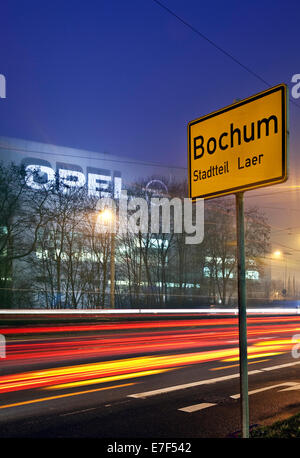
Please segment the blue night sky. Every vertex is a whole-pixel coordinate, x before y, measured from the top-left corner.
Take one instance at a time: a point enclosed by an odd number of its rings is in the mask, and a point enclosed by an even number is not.
[[[268,87],[176,19],[152,0],[44,1],[23,1],[5,0],[1,7],[1,44],[0,73],[5,75],[7,83],[7,99],[0,99],[0,135],[62,145],[182,166],[187,165],[186,128],[188,121],[232,103],[235,98],[245,98]],[[245,65],[269,82],[271,86],[284,82],[292,88],[291,76],[300,72],[299,33],[300,1],[238,1],[160,0],[169,8]],[[300,120],[300,98],[290,105],[291,143],[291,158],[295,157],[300,144],[298,127]]]

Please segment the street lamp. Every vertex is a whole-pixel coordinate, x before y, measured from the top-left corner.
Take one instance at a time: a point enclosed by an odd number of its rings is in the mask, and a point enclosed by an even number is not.
[[[278,259],[279,258],[280,258],[282,253],[281,252],[280,250],[276,250],[273,254],[274,257]]]
[[[110,304],[111,308],[115,308],[115,233],[111,231],[111,245],[110,274]]]
[[[100,219],[103,224],[107,227],[110,234],[111,243],[110,256],[110,307],[113,308],[115,307],[115,234],[113,225],[115,216],[111,209],[106,208],[100,212]]]
[[[291,253],[286,251],[282,252],[279,250],[277,250],[273,252],[273,258],[284,262],[284,280],[283,285],[284,283],[284,287],[283,291],[285,291],[285,295],[286,294],[288,287],[287,281],[288,269],[288,261],[287,256],[289,256],[293,254]]]

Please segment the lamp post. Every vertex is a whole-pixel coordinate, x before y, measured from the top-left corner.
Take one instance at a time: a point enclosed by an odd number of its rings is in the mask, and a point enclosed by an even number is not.
[[[286,251],[284,252],[283,253],[285,261],[285,289],[287,293],[288,297],[290,294],[290,285],[289,274],[288,257],[292,255],[292,253]]]
[[[288,260],[287,256],[289,256],[293,254],[291,253],[286,251],[282,252],[280,250],[276,250],[275,252],[274,250],[272,257],[277,260],[282,261],[284,271],[283,274],[283,290],[285,293],[285,294],[289,293],[288,288],[288,283],[287,279],[288,275]]]
[[[108,232],[110,232],[110,307],[113,308],[115,307],[115,234],[113,225],[115,216],[111,209],[106,209],[100,212],[100,214],[102,223],[108,228]]]
[[[115,308],[115,233],[111,231],[111,246],[110,267],[110,304],[111,308]]]

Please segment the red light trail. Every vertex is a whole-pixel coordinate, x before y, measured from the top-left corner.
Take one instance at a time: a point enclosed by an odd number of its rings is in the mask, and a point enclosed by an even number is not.
[[[83,360],[89,358],[98,358],[97,362],[6,375],[0,376],[0,393],[36,388],[58,389],[104,383],[151,375],[179,368],[186,365],[203,363],[211,361],[237,361],[239,352],[237,318],[213,318],[208,319],[158,321],[130,322],[82,325],[76,324],[54,326],[9,327],[0,329],[0,333],[8,336],[6,358],[0,362],[3,368],[12,368],[14,363],[30,363],[53,362],[62,364],[68,360]],[[295,342],[291,337],[300,332],[300,317],[248,317],[248,351],[249,359],[273,356],[290,351]],[[110,358],[109,362],[100,360],[104,358]],[[124,359],[112,359],[123,355]],[[74,331],[79,335],[69,335]]]

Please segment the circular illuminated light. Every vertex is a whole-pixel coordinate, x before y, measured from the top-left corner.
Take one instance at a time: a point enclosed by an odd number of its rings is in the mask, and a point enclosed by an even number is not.
[[[149,181],[146,186],[145,188],[147,197],[147,199],[162,197],[166,196],[168,193],[168,189],[165,183],[162,181],[158,179],[154,179],[150,181]]]
[[[112,221],[113,217],[112,213],[110,209],[104,209],[100,214],[101,220],[106,223],[110,223]]]

